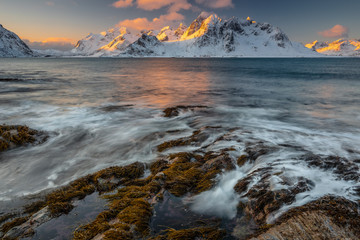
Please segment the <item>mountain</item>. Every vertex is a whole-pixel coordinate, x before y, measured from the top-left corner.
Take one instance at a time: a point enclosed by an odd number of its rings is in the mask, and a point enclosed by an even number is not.
[[[123,28],[116,27],[100,33],[99,34],[95,34],[91,33],[83,39],[79,40],[75,47],[71,52],[74,54],[81,55],[91,55],[93,54],[102,47],[106,46],[107,45],[111,42],[117,37],[123,34]]]
[[[186,31],[187,27],[181,23],[178,28],[174,30],[169,26],[167,26],[161,29],[159,33],[157,35],[158,40],[162,42],[169,41],[176,41],[180,39]]]
[[[32,50],[14,33],[6,29],[0,24],[0,57],[29,57],[34,56],[34,54]]]
[[[131,34],[127,31],[123,29],[116,32],[119,36],[112,36],[105,39],[104,35],[94,38],[93,36],[82,39],[73,51],[74,53],[79,52],[85,55],[120,57],[144,57],[148,56],[159,57],[265,57],[315,57],[321,55],[304,47],[302,44],[290,41],[286,34],[278,28],[266,23],[258,23],[249,18],[245,19],[240,19],[235,17],[228,19],[221,19],[215,14],[203,13],[199,15],[188,27],[181,25],[175,30],[168,25],[160,30],[154,30],[135,34]]]
[[[360,40],[351,39],[340,39],[333,42],[323,42],[315,41],[312,43],[306,44],[305,46],[310,49],[319,53],[331,56],[360,56]]]

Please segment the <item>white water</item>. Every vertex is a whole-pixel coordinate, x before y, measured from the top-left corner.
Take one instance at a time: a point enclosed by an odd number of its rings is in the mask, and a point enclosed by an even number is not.
[[[327,194],[343,196],[353,200],[358,199],[353,190],[360,183],[340,180],[329,170],[308,167],[300,157],[309,152],[324,157],[332,155],[342,157],[352,161],[360,158],[360,128],[359,119],[360,94],[360,70],[350,66],[360,63],[355,59],[229,59],[225,60],[199,59],[95,59],[21,59],[15,60],[0,60],[0,123],[13,124],[25,124],[35,129],[46,131],[51,136],[46,143],[37,146],[16,149],[0,154],[0,200],[5,201],[63,185],[79,177],[113,165],[124,165],[137,161],[149,163],[161,155],[155,150],[157,145],[168,140],[190,135],[193,131],[205,126],[220,126],[202,145],[169,150],[168,152],[191,151],[206,147],[203,151],[216,151],[229,147],[237,149],[230,154],[234,160],[245,152],[246,147],[261,144],[273,151],[258,158],[255,162],[219,176],[219,181],[215,188],[189,200],[193,210],[231,218],[236,214],[236,208],[239,198],[232,188],[238,180],[251,174],[257,169],[268,166],[272,167],[272,173],[282,172],[281,176],[273,176],[270,183],[273,189],[285,188],[279,177],[294,179],[303,176],[316,184],[311,190],[297,195],[296,202],[280,210],[278,214],[293,206],[300,205]],[[169,119],[161,116],[164,107],[180,105],[203,105],[211,107],[204,110],[183,113],[178,117]],[[227,134],[226,141],[213,142],[222,134]],[[252,185],[261,179],[260,175],[254,174]],[[175,133],[166,132],[172,130],[181,130]]]

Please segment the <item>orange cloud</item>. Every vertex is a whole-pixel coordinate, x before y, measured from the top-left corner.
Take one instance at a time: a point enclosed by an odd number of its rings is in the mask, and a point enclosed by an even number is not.
[[[139,8],[150,11],[159,9],[163,7],[170,6],[170,7],[169,11],[171,12],[176,11],[180,11],[178,10],[183,9],[187,10],[190,9],[192,5],[186,0],[160,0],[162,1],[156,0],[137,0],[137,4],[138,8]]]
[[[55,6],[55,3],[51,1],[47,1],[45,4],[49,6]]]
[[[115,2],[111,5],[117,8],[124,8],[132,6],[135,2],[138,8],[149,11],[156,10],[160,9],[167,6],[171,6],[170,7],[169,11],[180,11],[178,10],[183,9],[187,10],[190,9],[192,5],[187,1],[189,0],[135,0],[119,0]]]
[[[196,3],[201,4],[202,4],[211,8],[221,8],[234,7],[234,3],[233,5],[232,0],[196,0]]]
[[[146,18],[127,19],[118,23],[118,26],[125,27],[132,30],[138,30],[136,31],[147,30],[158,29],[163,27],[167,25],[172,25],[177,21],[185,20],[183,15],[176,12],[172,12],[166,15],[162,15],[158,18],[154,18],[151,22]]]
[[[66,38],[50,37],[52,38],[48,38],[40,42],[27,40],[28,39],[23,39],[23,40],[30,48],[35,49],[45,50],[46,49],[53,49],[60,50],[64,51],[72,49],[74,46],[75,41],[72,39]]]
[[[321,31],[323,32],[318,32],[319,35],[327,38],[344,37],[348,37],[349,29],[347,27],[340,25],[336,25],[332,28],[327,30]]]
[[[59,42],[69,43],[73,43],[75,41],[72,39],[67,38],[55,37],[52,37],[48,38],[45,40],[41,42],[43,43]]]
[[[162,27],[166,25],[173,25],[177,22],[185,19],[184,15],[177,12],[183,10],[188,10],[193,6],[186,0],[136,0],[137,7],[147,11],[157,10],[164,7],[168,7],[168,13],[160,16],[160,17],[149,20],[146,18],[126,19],[118,23],[119,26],[126,27],[133,30],[149,30]],[[133,1],[128,1],[128,5],[124,4],[127,0],[122,0],[117,2],[112,5],[114,6],[119,3],[118,7],[125,7],[132,6],[129,4],[133,4]]]
[[[123,8],[128,7],[133,5],[133,0],[118,0],[118,1],[113,3],[112,6],[116,7],[117,8]]]

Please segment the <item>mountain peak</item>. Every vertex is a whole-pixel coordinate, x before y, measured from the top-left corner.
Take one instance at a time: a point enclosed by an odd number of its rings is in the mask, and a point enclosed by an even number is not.
[[[14,33],[10,31],[5,28],[0,24],[0,57],[30,57],[34,55],[34,54],[30,48]]]
[[[200,13],[199,16],[195,19],[202,19],[202,20],[206,19],[212,15],[214,14],[207,12],[204,11]]]
[[[195,38],[202,36],[206,32],[210,25],[214,25],[222,20],[215,14],[211,14],[206,12],[202,12],[191,24],[181,38],[181,40],[187,40]]]
[[[318,52],[326,55],[339,56],[360,56],[360,41],[355,39],[345,39],[341,38],[343,39],[339,39],[332,42],[323,42],[315,41],[311,43],[305,45],[306,47]]]
[[[184,56],[234,56],[238,57],[243,56],[320,56],[298,43],[292,43],[285,34],[278,28],[266,23],[257,23],[250,19],[233,17],[229,19],[222,20],[218,15],[211,13],[203,12],[187,27],[181,23],[177,29],[168,26],[150,31],[143,31],[137,34],[121,34],[108,41],[112,31],[107,31],[106,37],[98,34],[86,39],[82,42],[84,46],[89,46],[90,51],[83,50],[78,46],[74,53],[98,56],[166,56],[170,57],[175,56],[179,57]],[[125,27],[124,30],[119,30],[119,32],[125,33]]]

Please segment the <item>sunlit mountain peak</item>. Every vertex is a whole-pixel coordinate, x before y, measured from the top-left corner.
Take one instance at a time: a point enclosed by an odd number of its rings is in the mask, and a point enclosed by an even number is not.
[[[202,12],[191,24],[181,38],[182,41],[200,37],[203,36],[210,26],[214,25],[220,22],[221,22],[221,18],[220,18],[215,14],[210,14],[206,12]]]
[[[80,55],[97,56],[203,56],[294,56],[316,56],[317,54],[309,50],[299,43],[291,42],[285,33],[278,28],[267,23],[258,23],[249,18],[241,18],[233,17],[223,20],[215,14],[203,12],[187,27],[181,23],[176,29],[171,26],[166,26],[158,29],[146,30],[131,33],[125,28],[119,28],[111,29],[101,34],[92,34],[80,41],[72,53]]]
[[[329,55],[342,56],[355,56],[360,55],[360,41],[352,39],[352,40],[345,39],[341,38],[332,42],[323,42],[315,41],[311,43],[305,45],[306,47],[323,54]]]

